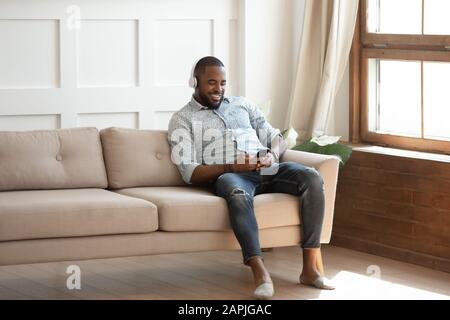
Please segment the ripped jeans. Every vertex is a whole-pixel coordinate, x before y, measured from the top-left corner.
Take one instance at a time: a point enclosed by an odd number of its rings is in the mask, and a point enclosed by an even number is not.
[[[252,258],[261,255],[258,232],[258,227],[254,211],[254,197],[259,194],[268,193],[284,193],[298,196],[301,200],[301,230],[302,248],[320,248],[320,239],[324,216],[324,190],[323,179],[315,169],[291,162],[280,163],[277,175],[262,175],[258,172],[240,173],[226,173],[219,177],[215,183],[216,194],[227,201],[232,229],[241,247],[245,265]]]

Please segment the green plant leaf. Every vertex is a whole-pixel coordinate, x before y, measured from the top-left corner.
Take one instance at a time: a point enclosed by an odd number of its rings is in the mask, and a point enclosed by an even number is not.
[[[316,143],[310,140],[300,145],[294,146],[293,150],[306,152],[313,153],[328,155],[334,155],[340,158],[341,162],[341,167],[345,165],[352,153],[352,148],[342,144],[335,143],[324,146],[320,146]]]

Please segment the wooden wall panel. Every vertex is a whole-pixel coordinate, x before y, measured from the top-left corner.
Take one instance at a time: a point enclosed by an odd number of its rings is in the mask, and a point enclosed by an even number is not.
[[[365,152],[355,151],[348,163],[340,173],[337,192],[332,244],[383,256],[440,270],[450,272],[450,163]]]

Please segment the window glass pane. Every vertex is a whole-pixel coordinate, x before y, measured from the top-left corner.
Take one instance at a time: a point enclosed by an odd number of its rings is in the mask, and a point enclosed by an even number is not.
[[[369,112],[368,116],[369,132],[377,132],[379,129],[379,115],[378,111],[379,99],[379,82],[378,73],[380,60],[376,59],[369,59],[368,62],[368,108]]]
[[[424,62],[424,122],[425,138],[450,140],[450,63]]]
[[[391,134],[414,137],[421,137],[422,133],[421,126],[421,62],[413,61],[394,61],[370,59],[369,64],[369,130],[373,132]]]
[[[450,11],[450,0],[425,0],[424,17],[425,22],[424,27],[424,34],[445,35],[450,35],[450,21],[449,17]]]
[[[368,0],[368,27],[370,33],[403,34],[422,34],[422,0]]]

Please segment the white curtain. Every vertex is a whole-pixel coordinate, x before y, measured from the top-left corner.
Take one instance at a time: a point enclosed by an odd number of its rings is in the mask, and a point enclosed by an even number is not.
[[[305,0],[305,15],[299,57],[286,120],[286,125],[298,131],[300,143],[312,137],[327,135],[327,131],[334,105],[337,92],[340,86],[348,62],[357,16],[359,0]]]

